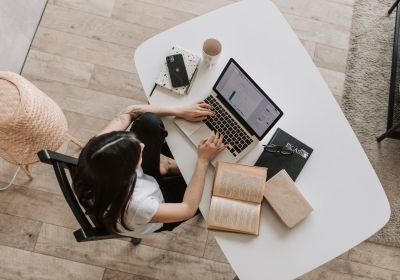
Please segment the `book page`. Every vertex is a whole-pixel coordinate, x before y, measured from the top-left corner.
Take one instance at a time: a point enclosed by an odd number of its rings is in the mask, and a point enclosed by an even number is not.
[[[214,181],[213,195],[230,198],[257,203],[261,203],[263,196],[263,189],[267,174],[267,170],[266,168],[221,162],[217,162],[217,166],[215,170],[216,173]]]
[[[207,223],[210,228],[215,228],[236,231],[244,232],[258,235],[259,230],[260,218],[261,204],[249,203],[250,202],[239,201],[228,199],[220,197],[212,197],[211,205]]]

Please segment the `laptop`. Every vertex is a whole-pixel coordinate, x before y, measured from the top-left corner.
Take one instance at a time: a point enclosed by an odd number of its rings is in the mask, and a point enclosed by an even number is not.
[[[283,112],[240,66],[232,57],[222,72],[215,84],[210,94],[204,101],[212,106],[216,116],[209,117],[205,120],[198,122],[191,122],[179,117],[173,118],[176,124],[192,142],[197,147],[201,140],[209,136],[212,131],[218,132],[224,135],[223,142],[229,144],[227,148],[219,154],[212,160],[211,164],[215,166],[216,161],[220,161],[236,163],[238,161],[259,143],[260,140],[266,135],[282,116]]]

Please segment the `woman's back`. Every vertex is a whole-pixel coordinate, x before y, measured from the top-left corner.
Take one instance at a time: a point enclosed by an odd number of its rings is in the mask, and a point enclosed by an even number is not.
[[[136,184],[129,204],[127,210],[125,221],[126,225],[134,231],[128,231],[119,225],[118,225],[122,235],[132,236],[134,237],[141,238],[146,236],[161,228],[164,223],[148,223],[156,212],[158,208],[158,203],[164,203],[164,199],[156,180],[152,177],[143,173],[143,169],[141,167],[136,170],[137,176]]]

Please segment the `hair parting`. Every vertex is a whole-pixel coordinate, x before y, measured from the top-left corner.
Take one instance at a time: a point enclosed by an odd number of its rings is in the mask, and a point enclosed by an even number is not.
[[[110,143],[109,143],[102,147],[98,150],[92,154],[91,159],[99,153],[101,152],[108,147],[120,141],[126,137],[122,138],[121,138],[114,141]]]

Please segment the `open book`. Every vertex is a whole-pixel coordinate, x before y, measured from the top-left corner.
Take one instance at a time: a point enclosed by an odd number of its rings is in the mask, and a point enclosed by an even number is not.
[[[263,192],[267,174],[267,168],[261,167],[243,165],[218,161],[216,165],[214,177],[213,191],[207,225],[209,229],[228,231],[258,235],[260,227],[261,204],[263,197]]]

